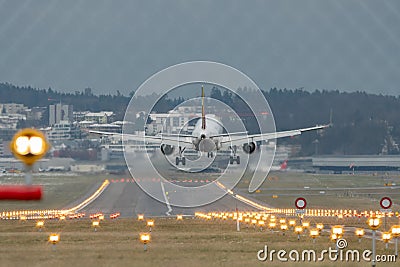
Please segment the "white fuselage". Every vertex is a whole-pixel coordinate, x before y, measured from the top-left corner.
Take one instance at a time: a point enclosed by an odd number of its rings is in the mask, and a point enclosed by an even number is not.
[[[194,149],[203,152],[209,152],[220,149],[219,137],[213,137],[219,135],[223,134],[223,129],[222,124],[217,118],[207,115],[205,118],[205,126],[203,130],[202,125],[202,119],[199,119],[196,123],[193,132],[192,131]]]

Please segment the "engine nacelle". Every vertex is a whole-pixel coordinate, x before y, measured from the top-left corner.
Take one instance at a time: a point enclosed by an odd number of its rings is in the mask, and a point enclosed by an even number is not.
[[[162,144],[160,148],[162,153],[165,155],[170,155],[172,154],[174,150],[174,146],[163,144]]]
[[[250,154],[254,152],[256,147],[256,144],[253,142],[249,142],[251,143],[245,143],[243,146],[243,151],[248,154]]]

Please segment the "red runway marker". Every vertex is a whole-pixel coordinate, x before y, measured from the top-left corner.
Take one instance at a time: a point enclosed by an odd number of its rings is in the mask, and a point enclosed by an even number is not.
[[[42,196],[42,188],[41,186],[33,185],[4,185],[0,186],[0,200],[40,200]]]

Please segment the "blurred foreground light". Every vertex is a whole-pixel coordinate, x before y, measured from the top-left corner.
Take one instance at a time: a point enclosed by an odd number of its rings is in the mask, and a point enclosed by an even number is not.
[[[46,139],[43,133],[37,130],[33,129],[24,129],[19,132],[15,134],[10,144],[10,148],[14,155],[16,157],[21,160],[27,165],[32,165],[39,159],[43,157],[49,148],[49,144]]]

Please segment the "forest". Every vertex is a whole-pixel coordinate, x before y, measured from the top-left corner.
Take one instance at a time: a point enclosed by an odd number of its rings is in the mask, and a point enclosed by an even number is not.
[[[371,94],[360,91],[348,93],[337,90],[333,91],[321,90],[308,91],[303,89],[286,89],[273,88],[262,91],[272,110],[277,130],[286,130],[312,126],[327,123],[332,119],[333,127],[320,132],[311,132],[295,138],[288,138],[278,141],[281,143],[301,145],[301,155],[326,154],[351,155],[362,154],[366,155],[387,154],[399,154],[400,128],[400,96],[394,96]],[[113,111],[118,119],[122,119],[126,108],[135,91],[126,96],[117,91],[115,94],[95,95],[90,88],[70,93],[58,92],[52,88],[44,89],[38,89],[30,87],[20,87],[7,83],[0,83],[0,103],[20,103],[29,107],[42,106],[46,107],[51,104],[60,102],[73,105],[75,111],[83,111],[88,110],[94,112],[104,110]],[[235,111],[245,111],[249,108],[232,91],[214,87],[208,95],[234,107]],[[155,108],[157,112],[166,112],[184,101],[184,97],[172,98],[162,96]],[[140,100],[142,107],[137,107],[138,111],[161,96],[151,95]],[[250,117],[242,118],[246,125],[251,129],[254,122]],[[240,93],[251,93],[251,89],[244,88]]]

